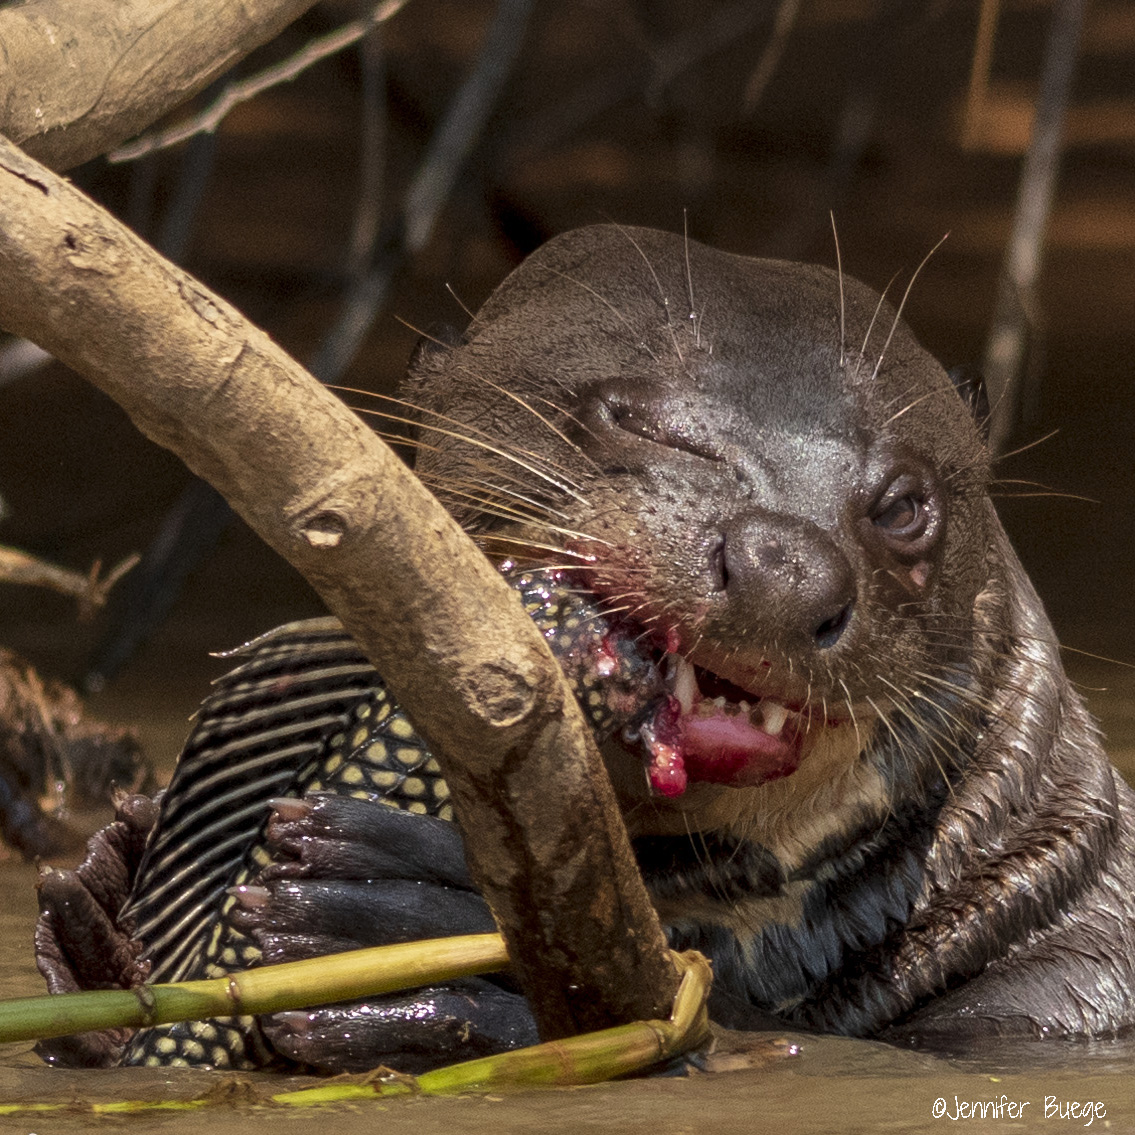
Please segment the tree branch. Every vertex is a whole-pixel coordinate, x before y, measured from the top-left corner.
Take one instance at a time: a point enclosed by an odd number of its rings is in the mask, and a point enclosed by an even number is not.
[[[0,11],[0,132],[51,168],[62,171],[94,157],[135,134],[203,88],[255,48],[267,42],[316,2],[312,0],[244,0],[240,4],[198,0],[30,0]]]
[[[128,556],[103,576],[101,561],[96,561],[85,575],[56,565],[15,548],[0,545],[0,583],[21,584],[47,588],[78,599],[81,619],[89,618],[95,610],[103,606],[110,590],[118,580],[136,565],[139,557],[135,555]]]
[[[497,917],[545,1038],[668,1014],[677,983],[661,931],[639,877],[610,785],[587,727],[546,645],[510,590],[441,506],[358,418],[224,301],[156,253],[70,185],[0,139],[0,325],[37,342],[121,403],[145,434],[179,454],[194,471],[211,482],[262,537],[304,574],[359,641],[439,757],[467,838],[471,869]]]
[[[232,109],[273,87],[292,80],[310,67],[356,43],[402,8],[408,0],[383,0],[366,16],[347,23],[327,34],[312,40],[292,56],[242,80],[229,83],[213,102],[199,113],[164,130],[155,131],[116,149],[107,156],[111,163],[132,161],[146,154],[175,145],[197,134],[214,132]]]

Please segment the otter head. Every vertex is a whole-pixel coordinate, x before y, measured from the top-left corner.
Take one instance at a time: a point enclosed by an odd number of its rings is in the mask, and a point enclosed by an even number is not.
[[[598,226],[568,233],[540,248],[497,289],[455,348],[421,350],[412,373],[412,398],[424,408],[417,469],[490,549],[568,568],[612,609],[642,627],[667,667],[672,698],[644,735],[652,796],[704,800],[707,786],[742,789],[762,785],[829,761],[836,748],[853,763],[882,728],[897,736],[896,719],[920,714],[918,702],[963,687],[994,518],[987,502],[987,457],[977,427],[947,375],[875,291],[823,268],[729,255],[660,231]],[[633,797],[636,779],[616,772],[616,784]]]

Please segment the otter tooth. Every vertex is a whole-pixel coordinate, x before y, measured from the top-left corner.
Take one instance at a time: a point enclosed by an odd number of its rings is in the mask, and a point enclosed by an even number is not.
[[[762,700],[761,705],[763,716],[763,727],[765,732],[772,736],[779,736],[787,719],[788,710],[782,703],[768,698]]]
[[[677,655],[670,655],[674,662],[672,692],[682,708],[683,715],[692,712],[697,693],[697,686],[696,677],[693,665],[684,657]]]

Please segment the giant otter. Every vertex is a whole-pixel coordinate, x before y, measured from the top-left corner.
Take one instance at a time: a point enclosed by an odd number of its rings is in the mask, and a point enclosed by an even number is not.
[[[1051,626],[994,513],[973,383],[955,385],[888,304],[866,286],[822,268],[729,255],[663,232],[598,225],[551,240],[505,280],[454,345],[426,344],[413,361],[406,398],[420,408],[418,470],[491,553],[549,567],[549,588],[580,593],[653,667],[603,748],[650,893],[675,946],[700,948],[714,960],[713,1017],[729,1026],[794,1026],[938,1046],[997,1034],[1111,1034],[1135,1023],[1135,850],[1132,794],[1105,758],[1093,723],[1063,672]],[[258,643],[205,710],[145,852],[150,810],[131,803],[76,875],[47,875],[37,946],[52,988],[168,975],[189,923],[170,913],[181,889],[192,886],[196,852],[171,867],[170,847],[220,846],[233,830],[220,818],[200,838],[194,809],[222,751],[237,753],[237,768],[269,766],[284,779],[241,781],[243,829],[221,885],[184,917],[206,917],[210,939],[177,953],[177,977],[259,956],[269,961],[406,937],[484,929],[492,920],[466,876],[456,824],[387,807],[439,813],[444,792],[406,721],[380,745],[359,700],[376,679],[331,625],[298,624]],[[201,1023],[133,1037],[126,1058],[154,1062],[261,1062],[282,1057],[323,1068],[415,1067],[532,1038],[525,1002],[504,978],[251,1023]],[[297,712],[278,675],[316,673],[324,647],[352,672],[353,693],[325,718]],[[47,1047],[53,1059],[118,1060],[127,1038],[100,1036]],[[254,717],[269,724],[253,753],[231,731]],[[83,931],[76,909],[97,922],[97,935]],[[135,892],[116,926],[129,878]],[[414,789],[395,800],[393,779]]]

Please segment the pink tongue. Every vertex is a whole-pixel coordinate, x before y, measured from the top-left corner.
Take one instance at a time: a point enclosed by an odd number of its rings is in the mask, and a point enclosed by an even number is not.
[[[789,775],[796,770],[800,760],[800,747],[798,734],[789,727],[779,736],[773,736],[752,724],[745,714],[729,715],[717,711],[711,715],[688,715],[680,720],[680,745],[687,774],[691,780],[742,786],[752,786]]]
[[[741,787],[757,785],[789,775],[795,771],[801,759],[801,735],[789,720],[780,736],[773,736],[752,724],[745,714],[727,714],[722,710],[684,715],[676,699],[672,697],[659,709],[651,725],[643,730],[650,756],[648,774],[652,790],[662,797],[677,797],[684,793],[690,780]]]

